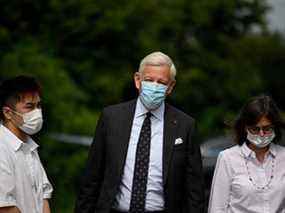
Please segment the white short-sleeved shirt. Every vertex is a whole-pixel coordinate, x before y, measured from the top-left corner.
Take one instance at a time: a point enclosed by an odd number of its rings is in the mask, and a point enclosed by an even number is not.
[[[50,198],[53,190],[51,185],[47,178],[45,171],[41,163],[37,150],[38,145],[30,138],[25,143],[15,136],[11,131],[1,124],[0,125],[0,207],[16,206],[22,213],[43,213],[43,200]]]
[[[208,212],[211,213],[285,213],[285,147],[280,146],[272,143],[263,163],[260,163],[257,159],[255,154],[245,143],[241,146],[237,145],[220,153],[217,162],[214,177],[213,179]]]

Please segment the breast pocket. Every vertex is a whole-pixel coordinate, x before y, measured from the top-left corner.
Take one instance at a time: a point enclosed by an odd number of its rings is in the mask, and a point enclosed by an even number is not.
[[[185,148],[185,144],[183,143],[181,144],[175,144],[174,147],[174,151],[180,150],[184,150]]]
[[[172,155],[173,162],[175,167],[180,167],[184,165],[185,165],[187,158],[187,153],[185,144],[178,144],[180,145],[175,145],[173,149],[173,157]]]

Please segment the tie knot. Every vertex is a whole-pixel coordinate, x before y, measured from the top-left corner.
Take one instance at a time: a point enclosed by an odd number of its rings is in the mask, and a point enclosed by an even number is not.
[[[152,113],[151,112],[147,112],[146,114],[146,118],[150,118],[152,115]]]

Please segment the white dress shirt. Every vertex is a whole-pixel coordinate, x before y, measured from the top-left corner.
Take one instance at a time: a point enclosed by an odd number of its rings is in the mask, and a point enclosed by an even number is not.
[[[245,143],[241,146],[237,145],[220,153],[217,162],[212,185],[208,212],[212,213],[285,213],[285,148],[281,146],[272,143],[268,152],[262,164],[257,159],[255,154]]]
[[[164,209],[163,186],[162,169],[163,136],[164,118],[164,110],[165,106],[164,103],[157,109],[150,112],[152,113],[151,120],[151,136],[150,157],[149,166],[147,187],[146,198],[146,211],[158,211]],[[126,160],[118,194],[116,196],[116,200],[114,208],[120,211],[128,211],[130,206],[132,187],[136,154],[136,149],[138,142],[140,132],[144,120],[148,111],[141,102],[138,97],[135,111],[130,138]]]
[[[38,155],[37,150],[38,145],[30,138],[25,143],[15,136],[11,131],[1,124],[0,125],[0,207],[4,207],[15,206],[19,209],[21,213],[43,213],[43,199],[47,199],[50,198],[53,190],[51,185],[47,178],[44,168],[43,168]]]

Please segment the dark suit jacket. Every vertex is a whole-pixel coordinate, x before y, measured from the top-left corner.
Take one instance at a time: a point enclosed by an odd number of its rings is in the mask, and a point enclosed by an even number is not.
[[[75,213],[109,213],[120,185],[120,183],[124,167],[136,104],[136,100],[108,107],[104,109],[98,122],[93,143],[90,150],[87,165],[86,172],[82,179],[82,184],[79,191],[75,209]],[[171,106],[166,103],[165,108],[163,146],[163,181],[165,205],[165,210],[170,213],[185,213],[202,213],[204,206],[204,188],[200,150],[198,144],[194,143],[191,138],[194,127],[194,119],[182,112]],[[184,142],[175,146],[175,138],[182,138]]]

